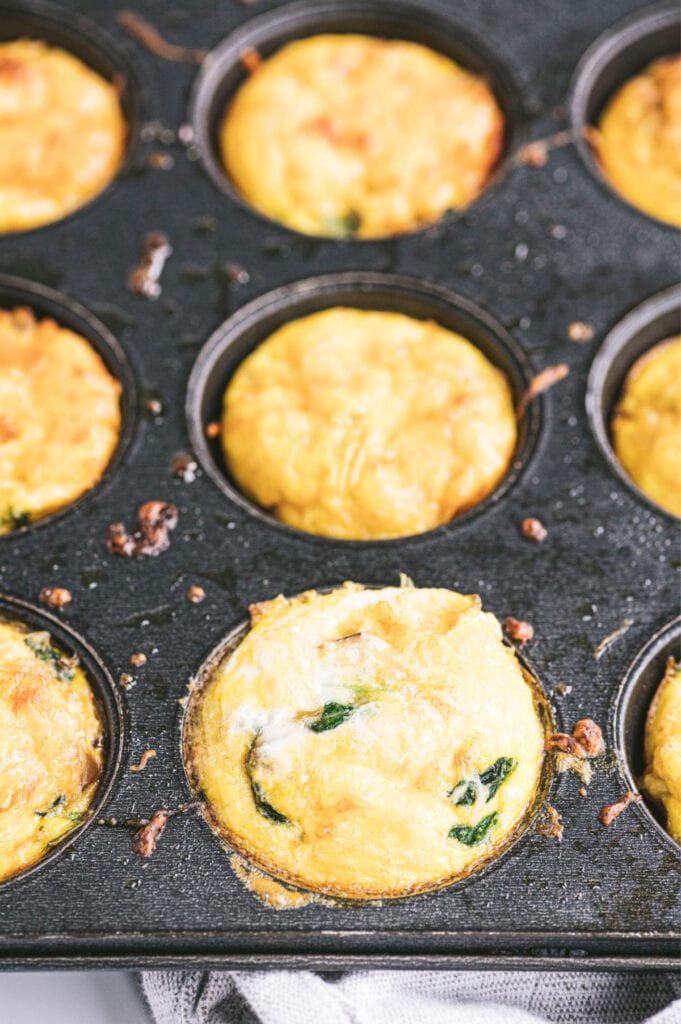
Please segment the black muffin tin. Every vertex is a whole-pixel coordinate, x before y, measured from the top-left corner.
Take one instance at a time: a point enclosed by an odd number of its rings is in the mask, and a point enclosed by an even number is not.
[[[122,33],[115,2],[71,3],[60,9],[0,2],[0,37],[29,33],[69,47],[109,77],[120,74],[131,131],[126,167],[106,193],[60,223],[0,239],[1,305],[30,304],[88,336],[124,384],[124,435],[102,484],[63,513],[0,540],[0,590],[17,602],[0,608],[33,625],[37,613],[65,646],[79,651],[99,691],[110,729],[109,765],[94,819],[36,868],[0,886],[0,954],[3,966],[276,966],[330,968],[353,966],[666,966],[676,961],[680,929],[679,850],[641,803],[605,829],[598,812],[636,783],[645,709],[666,655],[678,645],[678,522],[643,498],[616,469],[605,427],[630,355],[658,338],[660,302],[665,310],[664,334],[678,329],[678,297],[640,305],[677,283],[678,232],[634,210],[603,185],[582,143],[554,147],[541,167],[518,158],[522,144],[566,131],[595,114],[619,79],[584,55],[603,31],[613,54],[635,18],[640,39],[619,68],[629,74],[678,45],[675,10],[616,0],[568,5],[556,0],[529,0],[521,5],[465,0],[456,5],[386,2],[283,4],[189,0],[180,7],[144,0],[135,6],[173,44],[220,49],[198,81],[198,67],[157,57]],[[444,586],[481,594],[486,609],[532,622],[536,633],[526,655],[544,686],[560,729],[588,715],[604,726],[609,752],[583,799],[575,776],[554,777],[548,798],[566,826],[562,843],[530,831],[484,872],[436,893],[378,905],[305,907],[280,913],[262,905],[238,881],[221,846],[195,807],[174,815],[149,861],[132,854],[129,827],[107,825],[187,804],[191,797],[180,754],[183,698],[209,652],[243,621],[250,602],[352,579],[368,584],[396,584],[402,571],[421,586]],[[511,477],[485,505],[429,534],[387,543],[346,543],[309,536],[275,523],[236,492],[202,429],[218,415],[220,392],[237,363],[277,322],[340,300],[429,316],[466,331],[510,375],[516,394],[545,366],[566,362],[571,374],[529,408]],[[213,152],[217,108],[240,76],[233,43],[261,46],[264,54],[295,34],[353,29],[420,39],[488,74],[509,118],[506,151],[493,184],[468,210],[424,231],[377,242],[340,242],[303,237],[260,217],[235,197],[216,167]],[[107,554],[102,541],[108,524],[121,519],[132,527],[139,504],[152,499],[174,502],[180,518],[167,553],[133,562]],[[161,230],[173,246],[156,303],[133,295],[125,284],[149,232]],[[74,601],[54,621],[35,607],[42,586],[70,588]],[[537,515],[549,530],[542,545],[522,538],[520,522]],[[199,472],[178,478],[171,466],[194,446]],[[568,339],[568,326],[588,322],[595,337],[582,345]],[[631,625],[596,659],[593,650],[627,619]],[[148,747],[158,753],[139,774],[127,770]],[[148,158],[159,151],[173,159],[171,170],[154,169]],[[207,591],[200,605],[186,599],[192,583]],[[132,669],[130,654],[145,652],[147,665]],[[135,687],[121,689],[120,674],[131,673]]]

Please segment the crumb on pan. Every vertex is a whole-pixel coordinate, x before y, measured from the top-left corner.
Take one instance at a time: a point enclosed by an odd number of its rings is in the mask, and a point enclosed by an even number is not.
[[[600,820],[603,825],[607,827],[621,814],[623,813],[630,804],[641,800],[641,796],[628,790],[619,800],[602,808],[600,815]]]
[[[192,603],[200,603],[205,599],[206,593],[204,589],[197,585],[192,585],[189,589],[187,596],[188,600]]]
[[[132,835],[132,843],[133,851],[139,856],[146,858],[150,857],[155,851],[157,843],[163,832],[166,826],[168,818],[168,812],[165,808],[155,811],[148,823],[144,825]]]
[[[523,536],[527,539],[539,543],[545,540],[548,535],[548,531],[540,520],[535,517],[526,517],[521,524],[521,531]]]
[[[118,12],[115,19],[121,27],[132,37],[146,47],[149,52],[166,60],[180,62],[200,64],[208,54],[207,49],[189,48],[168,43],[153,26],[137,12],[125,9]]]
[[[262,59],[259,53],[255,48],[250,47],[240,52],[239,59],[242,65],[247,72],[251,74],[258,70],[262,63]]]
[[[523,645],[533,639],[534,635],[534,630],[530,623],[516,619],[512,617],[507,617],[504,621],[504,630],[509,637]]]
[[[537,833],[549,838],[556,838],[560,843],[562,840],[564,828],[561,822],[559,814],[556,809],[545,802],[534,826]]]
[[[603,639],[599,643],[593,650],[593,656],[595,660],[599,660],[602,655],[619,639],[626,633],[635,620],[626,618],[623,622],[622,625],[615,630]]]
[[[547,367],[539,373],[531,380],[529,385],[519,402],[516,410],[518,419],[522,418],[529,404],[532,400],[548,390],[568,375],[570,371],[569,366],[563,363]]]
[[[221,432],[221,427],[219,422],[214,421],[207,424],[205,428],[205,434],[207,438],[212,439],[219,437]]]
[[[581,719],[576,724],[571,735],[563,733],[555,733],[549,736],[546,741],[547,749],[552,749],[581,758],[589,758],[596,757],[603,753],[605,746],[601,728],[591,719]]]
[[[52,608],[59,610],[72,601],[72,596],[69,590],[61,587],[45,587],[40,590],[39,598],[40,602],[47,605]]]
[[[133,772],[140,772],[145,768],[149,760],[157,756],[156,750],[152,749],[147,749],[142,755],[138,764],[129,766],[129,770]]]
[[[176,528],[178,517],[177,510],[174,505],[160,501],[148,501],[140,506],[138,510],[139,529],[129,535],[123,523],[119,522],[108,525],[104,542],[106,548],[110,553],[129,558],[138,558],[146,556],[157,556],[168,548],[170,544],[169,532]]]
[[[593,339],[595,332],[593,326],[581,321],[574,321],[569,324],[567,332],[569,340],[578,343],[587,343]]]
[[[130,660],[131,664],[135,667],[139,667],[144,665],[147,661],[147,657],[144,653],[140,652],[136,652],[131,655]]]
[[[128,277],[128,287],[133,293],[145,298],[153,300],[157,299],[161,293],[160,277],[166,262],[173,250],[168,238],[163,232],[155,231],[148,234],[145,238],[142,255],[139,263],[131,272]]]

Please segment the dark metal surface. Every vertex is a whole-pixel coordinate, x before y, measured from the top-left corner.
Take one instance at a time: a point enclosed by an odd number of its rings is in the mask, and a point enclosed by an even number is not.
[[[477,591],[490,611],[531,621],[536,634],[527,652],[552,701],[559,728],[587,714],[603,724],[613,756],[581,799],[575,776],[556,778],[550,795],[566,826],[563,843],[530,833],[484,874],[436,893],[362,908],[307,907],[278,913],[258,903],[236,879],[218,842],[197,813],[174,816],[150,861],[133,856],[128,830],[92,824],[58,857],[0,889],[0,957],[6,966],[124,965],[359,966],[668,966],[679,952],[679,853],[640,806],[632,807],[606,830],[597,813],[629,788],[613,713],[620,685],[638,650],[678,612],[678,524],[643,500],[616,475],[591,435],[585,405],[586,377],[600,342],[629,309],[676,282],[678,233],[631,208],[601,186],[572,145],[553,150],[542,168],[509,162],[497,184],[459,218],[399,239],[355,244],[304,238],[258,217],[215,186],[194,151],[139,132],[127,172],[104,195],[59,224],[0,239],[0,270],[55,288],[83,304],[117,336],[137,377],[139,414],[132,417],[132,441],[104,484],[59,518],[0,540],[0,591],[35,603],[41,586],[66,585],[75,598],[60,617],[96,649],[113,678],[131,670],[138,683],[124,695],[125,754],[101,816],[128,818],[188,799],[178,734],[187,681],[222,637],[243,620],[248,602],[352,579],[367,583],[396,582],[401,570],[421,584]],[[190,446],[184,412],[189,376],[200,349],[228,315],[266,292],[309,277],[340,272],[396,273],[443,286],[485,310],[519,346],[533,370],[567,361],[571,375],[538,403],[536,438],[515,484],[478,514],[419,537],[388,544],[322,541],[273,524],[230,497],[204,471],[191,483],[171,476],[173,457]],[[542,138],[566,127],[569,80],[581,56],[602,31],[639,6],[630,0],[528,1],[521,5],[463,0],[438,9],[470,39],[478,38],[518,84],[519,123],[528,138]],[[79,32],[79,14],[89,14],[131,65],[130,100],[175,129],[186,120],[196,67],[155,58],[125,37],[115,22],[117,2],[70,4],[69,31]],[[237,0],[190,0],[181,8],[148,0],[136,5],[172,42],[212,48],[255,13]],[[150,498],[174,501],[181,513],[169,552],[135,563],[105,553],[104,528],[115,519],[132,523],[137,505]],[[156,304],[129,294],[125,281],[150,230],[166,231],[174,247]],[[540,516],[550,533],[541,546],[522,539],[518,524],[527,515]],[[595,340],[581,346],[568,340],[567,327],[576,319],[593,325]],[[592,650],[627,618],[634,624],[598,661]],[[172,171],[152,170],[145,157],[162,148],[175,159]],[[159,752],[142,773],[127,770],[149,746]],[[205,587],[207,599],[195,606],[185,596],[192,582]],[[128,659],[135,650],[147,653],[147,666],[132,671]],[[162,415],[144,414],[150,394],[163,400]],[[251,275],[240,285],[225,265],[236,263]],[[259,11],[284,8],[264,0]]]

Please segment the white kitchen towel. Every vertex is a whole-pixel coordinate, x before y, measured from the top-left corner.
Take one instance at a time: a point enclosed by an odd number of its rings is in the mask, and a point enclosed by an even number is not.
[[[320,974],[308,972],[272,971],[268,972],[148,972],[142,975],[142,985],[156,1024],[546,1024],[681,1024],[681,974],[646,972],[617,973],[599,972],[456,972],[387,971]]]

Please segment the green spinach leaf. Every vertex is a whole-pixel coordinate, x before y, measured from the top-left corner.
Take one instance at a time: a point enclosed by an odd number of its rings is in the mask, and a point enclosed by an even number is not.
[[[514,758],[506,757],[501,757],[490,767],[480,774],[480,780],[488,789],[487,803],[496,795],[499,788],[517,766],[517,762]]]
[[[317,718],[307,723],[307,727],[315,733],[319,733],[335,729],[346,721],[356,709],[357,705],[345,705],[335,702],[330,702],[325,705]]]
[[[481,819],[479,823],[473,826],[461,825],[456,825],[451,828],[448,834],[449,838],[453,838],[465,845],[470,846],[478,845],[484,841],[490,831],[496,823],[498,816],[497,812],[492,812]]]

